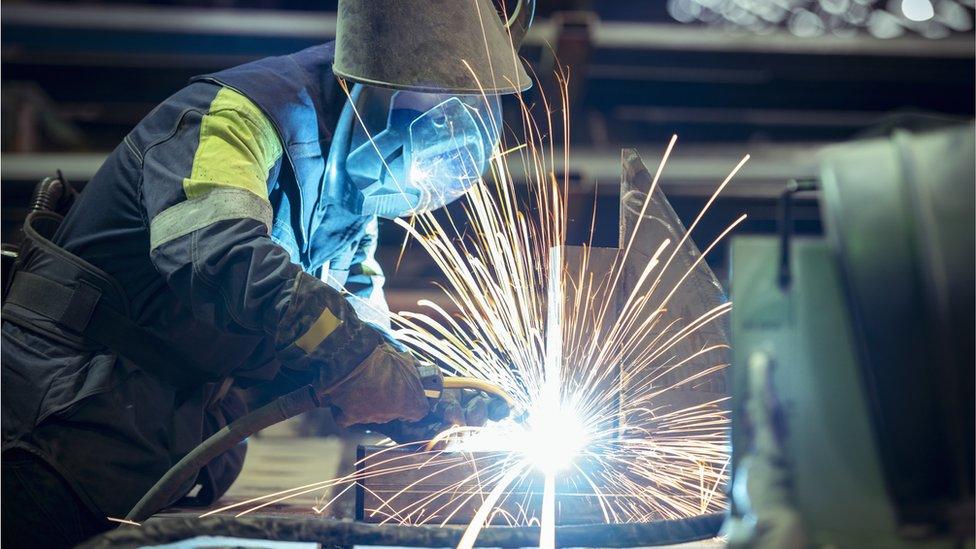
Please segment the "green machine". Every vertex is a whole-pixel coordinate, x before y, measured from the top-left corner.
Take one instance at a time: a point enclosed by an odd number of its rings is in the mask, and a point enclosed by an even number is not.
[[[898,131],[888,137],[845,144],[822,152],[819,181],[792,187],[817,191],[825,229],[823,238],[791,237],[787,215],[779,237],[742,236],[732,240],[733,442],[732,515],[725,527],[730,545],[744,547],[973,547],[974,518],[974,336],[974,127],[967,125],[920,134]],[[789,191],[783,202],[789,212]]]

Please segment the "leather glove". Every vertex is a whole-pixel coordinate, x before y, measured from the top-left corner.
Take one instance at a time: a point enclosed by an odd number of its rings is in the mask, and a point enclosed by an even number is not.
[[[501,398],[473,389],[446,389],[439,400],[434,405],[428,417],[432,417],[447,427],[453,425],[484,427],[488,420],[499,421],[507,417],[510,411],[506,402]]]
[[[432,406],[429,413],[419,421],[395,421],[380,425],[369,426],[373,429],[389,437],[400,444],[428,442],[439,433],[452,426],[470,426],[477,427],[484,426],[488,420],[499,421],[507,417],[510,411],[506,402],[500,398],[474,389],[446,389]]]
[[[417,421],[428,415],[430,408],[417,368],[418,363],[410,354],[397,350],[387,343],[382,343],[344,380],[326,394],[335,410],[335,419],[340,426],[347,427],[355,424],[386,423],[396,420]]]

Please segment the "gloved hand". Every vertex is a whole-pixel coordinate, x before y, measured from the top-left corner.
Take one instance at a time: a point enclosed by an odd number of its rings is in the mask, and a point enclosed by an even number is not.
[[[435,419],[446,427],[451,425],[470,426],[484,426],[488,420],[499,421],[507,417],[510,411],[508,405],[502,398],[472,389],[445,389],[427,417]]]
[[[379,425],[372,425],[371,428],[389,437],[396,442],[401,444],[425,442],[432,439],[441,432],[452,426],[470,426],[477,427],[484,426],[488,420],[499,421],[507,417],[510,411],[506,402],[500,398],[474,389],[448,389],[443,391],[440,398],[432,405],[429,413],[419,421],[394,421]]]
[[[344,427],[356,424],[387,423],[395,420],[418,421],[426,417],[431,410],[417,370],[418,363],[409,353],[399,351],[387,343],[382,343],[344,380],[326,394],[335,410],[336,423]]]

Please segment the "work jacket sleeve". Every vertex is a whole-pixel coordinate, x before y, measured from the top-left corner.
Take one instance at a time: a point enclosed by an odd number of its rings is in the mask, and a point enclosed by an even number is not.
[[[360,320],[341,294],[292,263],[289,254],[271,239],[272,208],[268,200],[267,182],[279,165],[283,149],[271,124],[253,104],[241,95],[225,88],[218,92],[206,111],[185,113],[172,137],[151,147],[145,154],[142,193],[150,230],[150,256],[155,266],[182,302],[190,307],[194,316],[226,331],[264,335],[274,340],[281,364],[289,368],[314,372],[320,387],[326,388],[345,378],[382,340],[380,334]]]

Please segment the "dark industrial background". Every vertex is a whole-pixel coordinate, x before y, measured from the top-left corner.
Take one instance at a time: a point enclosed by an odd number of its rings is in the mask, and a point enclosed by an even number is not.
[[[897,126],[920,128],[974,117],[973,0],[785,0],[778,2],[735,0],[635,0],[588,1],[542,0],[522,52],[541,82],[526,96],[538,105],[541,93],[558,94],[552,74],[558,63],[570,74],[571,153],[568,167],[573,185],[571,238],[586,239],[594,195],[599,219],[595,243],[614,245],[620,148],[636,147],[648,165],[655,165],[671,133],[679,134],[678,146],[661,183],[679,214],[688,220],[744,153],[753,156],[694,237],[705,245],[738,213],[750,214],[741,232],[775,231],[778,197],[789,181],[814,175],[817,151],[824,145],[886,132]],[[289,53],[334,37],[336,2],[304,0],[171,0],[152,2],[81,1],[69,3],[4,2],[2,9],[2,227],[5,239],[21,222],[33,182],[60,169],[71,182],[83,184],[133,125],[156,104],[183,86],[191,76],[265,56]],[[436,275],[422,253],[407,254],[388,282],[393,309],[408,307],[421,295],[436,291],[431,282]],[[381,259],[393,272],[404,234],[388,223],[382,238]],[[820,224],[815,200],[802,200],[794,213],[799,232],[818,232]],[[709,259],[721,278],[725,276],[726,252],[722,247]],[[920,6],[933,12],[922,21],[913,21]]]

